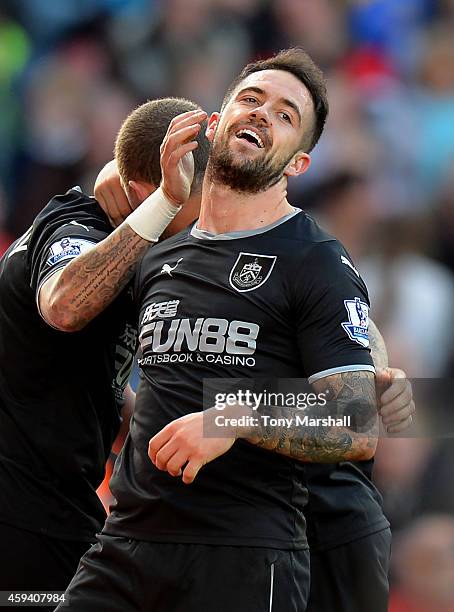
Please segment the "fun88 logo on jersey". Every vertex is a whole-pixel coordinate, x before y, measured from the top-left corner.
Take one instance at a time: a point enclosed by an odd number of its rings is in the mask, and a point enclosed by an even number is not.
[[[142,318],[139,338],[143,356],[139,360],[139,365],[154,365],[160,363],[215,363],[227,365],[255,366],[256,341],[261,327],[255,323],[211,317],[177,318],[177,312],[180,300],[173,300],[149,304],[146,308]]]

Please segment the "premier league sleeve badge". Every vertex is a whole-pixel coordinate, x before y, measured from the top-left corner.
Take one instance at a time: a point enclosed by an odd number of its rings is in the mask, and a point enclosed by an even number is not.
[[[343,300],[348,313],[349,321],[341,324],[343,328],[351,339],[352,340],[367,348],[369,345],[368,329],[369,323],[369,306],[357,297],[351,300]]]

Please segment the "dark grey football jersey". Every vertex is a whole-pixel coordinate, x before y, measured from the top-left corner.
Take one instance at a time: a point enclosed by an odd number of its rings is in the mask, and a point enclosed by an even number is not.
[[[321,230],[309,216],[299,211],[262,230],[214,236],[193,227],[151,249],[144,257],[136,283],[136,295],[140,309],[141,379],[130,433],[114,472],[112,487],[117,503],[106,524],[106,532],[147,540],[297,548],[306,547],[304,508],[308,500],[306,464],[259,448],[244,441],[237,441],[227,453],[202,468],[194,483],[189,486],[154,467],[147,455],[148,441],[168,423],[186,414],[202,409],[203,380],[217,378],[308,378],[312,381],[332,373],[350,370],[373,370],[367,334],[368,297],[366,287],[339,242]]]
[[[136,348],[136,315],[130,286],[100,315],[80,332],[66,333],[52,328],[39,316],[37,294],[40,286],[52,274],[105,238],[112,229],[105,215],[95,200],[74,189],[52,199],[36,218],[31,229],[10,247],[0,262],[0,486],[1,490],[0,521],[55,537],[92,540],[105,519],[105,511],[95,492],[104,477],[105,464],[120,424],[120,411],[123,401],[123,390],[128,380]]]

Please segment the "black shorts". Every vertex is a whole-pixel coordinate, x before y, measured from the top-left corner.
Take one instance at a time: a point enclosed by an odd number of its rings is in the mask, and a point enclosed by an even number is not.
[[[1,560],[0,565],[0,591],[16,592],[23,591],[65,591],[76,571],[81,557],[91,545],[86,542],[64,540],[50,537],[18,528],[7,524],[0,523]],[[36,609],[43,611],[55,609],[55,605],[51,607],[21,607],[21,610]]]
[[[311,579],[310,594],[307,612],[387,612],[389,589],[388,575],[391,545],[391,533],[389,528],[333,549],[311,553]]]
[[[309,585],[309,554],[307,550],[295,551],[225,546],[147,542],[101,534],[98,543],[85,554],[65,596],[66,600],[57,607],[58,612],[301,612],[306,608]]]

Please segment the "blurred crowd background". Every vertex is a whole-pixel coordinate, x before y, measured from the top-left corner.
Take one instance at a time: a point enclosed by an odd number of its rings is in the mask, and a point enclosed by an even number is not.
[[[0,7],[0,251],[25,230],[51,196],[77,184],[90,193],[98,170],[112,157],[113,142],[121,121],[134,107],[148,99],[171,95],[189,97],[210,112],[218,109],[227,84],[246,63],[292,45],[302,45],[323,68],[328,79],[331,113],[324,136],[314,152],[311,171],[290,184],[289,199],[293,204],[307,210],[344,243],[367,282],[373,306],[371,314],[386,338],[391,364],[405,369],[409,376],[442,379],[453,375],[454,359],[454,0],[63,0],[2,0]],[[392,612],[454,612],[454,445],[452,439],[381,439],[375,473],[394,532]]]

